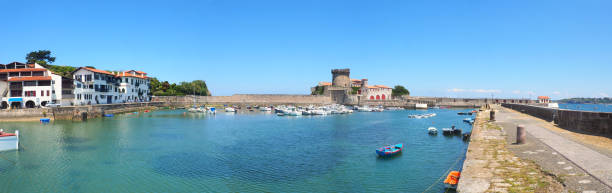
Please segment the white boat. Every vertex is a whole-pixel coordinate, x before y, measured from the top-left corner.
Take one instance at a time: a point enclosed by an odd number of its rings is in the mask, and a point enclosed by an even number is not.
[[[438,132],[438,130],[434,127],[429,127],[428,129],[428,133],[431,134],[437,134]]]
[[[302,114],[302,112],[300,111],[291,111],[286,115],[293,116],[301,116]]]
[[[7,133],[0,130],[0,151],[18,150],[19,142],[19,132],[18,130],[13,133]]]
[[[227,107],[226,109],[225,107],[225,112],[236,112],[236,109],[235,109],[231,107]]]
[[[415,108],[418,109],[427,109],[427,104],[415,104]]]
[[[269,111],[273,110],[269,107],[260,107],[260,109],[259,107],[260,111]]]

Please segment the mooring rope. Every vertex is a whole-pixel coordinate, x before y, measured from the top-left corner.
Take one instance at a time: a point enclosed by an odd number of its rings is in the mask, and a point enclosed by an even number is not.
[[[462,159],[463,159],[463,156],[462,156],[458,158],[450,168],[449,166],[449,169],[445,171],[445,173],[433,183],[424,191],[422,193],[428,192],[432,187],[438,183],[441,179],[445,177],[445,175],[449,173],[452,168],[454,168],[455,165]]]
[[[16,162],[11,160],[10,160],[2,155],[3,154],[0,154],[0,158],[1,158],[12,163],[14,165],[16,165]]]

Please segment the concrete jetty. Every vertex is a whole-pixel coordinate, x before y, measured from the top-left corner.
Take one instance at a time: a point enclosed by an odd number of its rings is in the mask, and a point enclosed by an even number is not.
[[[486,111],[479,113],[473,129],[472,136],[458,189],[459,192],[514,192],[518,191],[538,192],[612,192],[610,184],[612,180],[612,148],[612,142],[609,138],[578,133],[573,135],[587,135],[582,138],[571,137],[568,131],[557,127],[551,123],[523,113],[499,106],[494,106],[496,121],[489,121]],[[517,132],[517,125],[522,125],[526,132],[525,141],[521,144],[516,144]],[[592,141],[599,141],[594,146]]]

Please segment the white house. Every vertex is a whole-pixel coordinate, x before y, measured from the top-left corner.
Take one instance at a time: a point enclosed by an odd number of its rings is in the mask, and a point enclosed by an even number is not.
[[[120,78],[119,92],[121,93],[120,100],[127,102],[148,102],[150,99],[150,89],[149,91],[150,82],[149,77],[146,77],[147,73],[140,71],[131,70],[117,73],[116,76]]]
[[[2,101],[0,105],[1,109],[12,108],[32,108],[40,106],[45,106],[50,103],[69,105],[72,100],[72,79],[60,76],[54,73],[38,64],[27,64],[16,62],[4,65],[0,65],[0,96]]]
[[[125,101],[119,100],[120,94],[118,91],[120,78],[116,77],[114,73],[89,67],[80,67],[72,73],[74,80],[74,92],[75,96],[74,103],[76,105],[88,105],[103,104],[120,103]]]

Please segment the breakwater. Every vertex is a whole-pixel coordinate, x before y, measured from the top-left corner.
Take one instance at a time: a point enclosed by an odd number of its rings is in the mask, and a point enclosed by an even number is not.
[[[554,109],[530,105],[512,104],[502,104],[502,106],[551,122],[552,121],[561,128],[587,134],[612,137],[612,113],[608,112],[598,112],[584,111],[560,109]]]
[[[189,106],[194,104],[200,105],[204,105],[208,104],[213,105],[259,105],[261,106],[287,104],[285,105],[310,105],[308,104],[319,105],[332,104],[332,100],[329,96],[309,95],[294,95],[272,94],[236,94],[229,96],[156,96],[151,100],[154,102],[161,102],[171,106]]]

